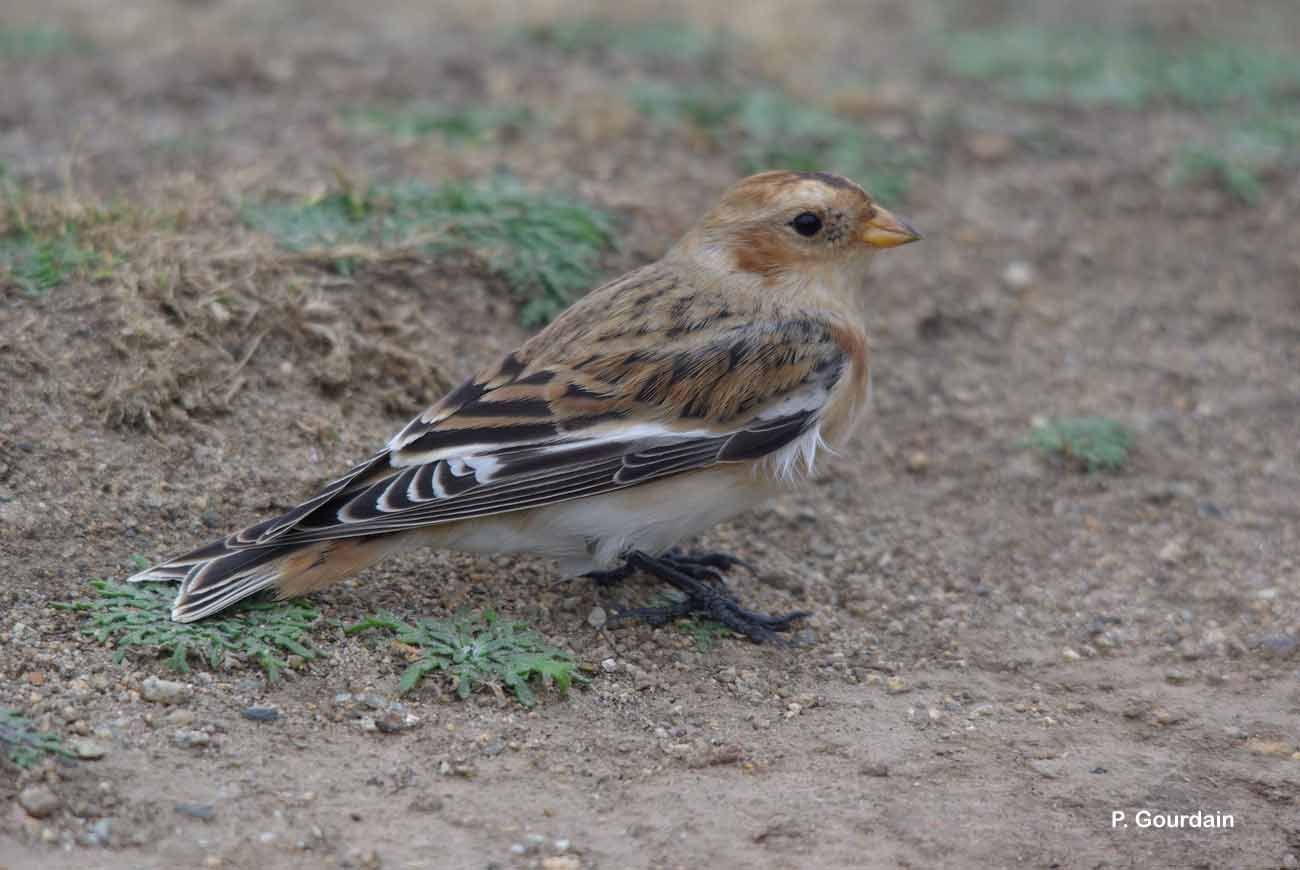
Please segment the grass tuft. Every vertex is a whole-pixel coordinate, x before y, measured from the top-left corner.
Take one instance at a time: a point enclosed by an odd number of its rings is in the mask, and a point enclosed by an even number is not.
[[[79,243],[76,228],[68,223],[58,233],[46,235],[20,230],[0,238],[0,286],[12,285],[31,296],[41,295],[98,266],[103,260],[96,251]]]
[[[534,677],[547,687],[553,685],[564,695],[575,680],[585,681],[577,672],[571,654],[547,644],[542,636],[521,622],[501,622],[493,611],[486,610],[479,616],[463,613],[446,620],[418,619],[412,625],[404,622],[391,613],[383,612],[345,629],[347,635],[378,628],[394,632],[397,641],[412,648],[413,660],[400,678],[399,691],[404,694],[414,689],[428,673],[443,671],[450,674],[457,696],[464,700],[478,687],[505,685],[524,706],[535,706],[537,698],[529,683]]]
[[[114,661],[120,663],[131,650],[166,656],[166,665],[179,672],[189,673],[191,655],[211,668],[220,668],[230,655],[256,662],[274,682],[288,665],[279,655],[286,652],[310,660],[320,656],[305,637],[319,619],[319,611],[301,602],[244,601],[220,615],[194,623],[174,623],[169,616],[176,590],[173,584],[159,583],[122,584],[98,580],[89,583],[97,594],[92,600],[54,604],[56,608],[86,613],[86,624],[82,630],[103,644],[115,646]]]
[[[401,140],[413,140],[439,135],[449,144],[476,144],[518,133],[533,122],[531,111],[524,107],[446,107],[421,105],[389,106],[352,107],[341,113],[344,123],[357,128],[378,131]]]
[[[1035,422],[1027,439],[1027,445],[1047,455],[1057,455],[1077,464],[1090,473],[1100,470],[1117,471],[1123,466],[1134,443],[1134,436],[1131,430],[1119,422],[1104,416],[1052,418]]]
[[[572,18],[542,25],[528,30],[528,36],[536,43],[569,54],[603,53],[612,56],[629,56],[679,62],[688,62],[704,60],[720,52],[725,44],[721,34],[696,28],[684,22],[668,19],[655,19],[638,22],[619,22],[598,18]]]
[[[1172,175],[1174,184],[1187,185],[1207,183],[1217,186],[1242,203],[1255,206],[1262,200],[1267,176],[1300,165],[1300,104],[1292,114],[1264,114],[1243,120],[1221,125],[1220,131],[1209,142],[1185,145],[1178,153]]]
[[[633,104],[647,117],[665,125],[691,127],[712,137],[722,149],[737,154],[737,170],[748,173],[777,168],[808,171],[831,170],[861,182],[873,195],[887,202],[904,198],[909,186],[909,173],[919,162],[917,155],[902,144],[870,135],[856,122],[814,106],[799,104],[786,95],[768,88],[741,92],[714,86],[679,86],[662,81],[636,85],[630,93]]]
[[[63,748],[61,737],[55,733],[35,730],[29,721],[16,711],[0,708],[0,746],[9,760],[20,767],[26,768],[30,767],[48,755],[60,755],[66,757],[73,757],[69,751]]]
[[[82,242],[79,231],[84,227],[99,222],[111,222],[114,218],[113,214],[96,211],[79,213],[75,219],[64,209],[20,186],[10,178],[4,165],[0,164],[0,246],[0,288],[15,286],[29,296],[42,295],[77,276],[88,274],[109,262],[92,247]]]
[[[599,255],[613,246],[613,217],[591,206],[551,194],[533,193],[509,176],[496,176],[484,182],[448,182],[436,188],[416,182],[377,185],[363,191],[346,187],[310,202],[247,204],[243,209],[244,219],[253,227],[272,234],[288,249],[302,250],[361,245],[379,247],[416,246],[431,256],[471,256],[504,281],[522,304],[521,319],[528,326],[544,323],[558,314],[596,281]]]
[[[1085,106],[1107,105],[1135,109],[1161,100],[1194,107],[1212,107],[1244,102],[1265,106],[1300,89],[1300,57],[1264,52],[1254,47],[1207,40],[1176,46],[1161,45],[1149,34],[1086,29],[1058,30],[1027,28],[959,32],[948,39],[944,47],[944,61],[949,71],[963,78],[995,81],[1007,96],[1032,102],[1067,102]]]

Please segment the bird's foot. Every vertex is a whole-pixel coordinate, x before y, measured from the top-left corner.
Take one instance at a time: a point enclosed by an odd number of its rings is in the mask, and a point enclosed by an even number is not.
[[[752,574],[756,572],[753,565],[735,556],[720,552],[696,552],[688,553],[679,548],[674,548],[662,556],[660,560],[667,563],[679,571],[697,580],[713,580],[725,586],[725,574],[737,566],[743,567]]]
[[[753,573],[754,569],[750,563],[729,554],[718,552],[698,552],[688,553],[680,548],[673,548],[659,558],[681,572],[697,580],[711,580],[725,585],[724,574],[736,566],[740,566]],[[636,572],[629,562],[616,568],[589,572],[582,576],[592,581],[598,588],[605,589],[618,585]]]
[[[589,572],[580,576],[591,580],[598,589],[608,589],[621,583],[634,573],[634,569],[628,563],[617,568],[606,570]]]
[[[630,617],[643,619],[658,626],[685,616],[700,615],[714,620],[728,628],[757,642],[778,641],[777,632],[788,631],[794,622],[809,615],[801,611],[775,616],[749,611],[741,606],[722,580],[720,565],[724,562],[726,567],[743,563],[733,557],[717,554],[690,557],[674,556],[655,558],[640,552],[628,553],[626,567],[631,570],[638,569],[667,582],[686,596],[685,600],[663,607],[644,607],[619,611],[615,616],[620,619]]]

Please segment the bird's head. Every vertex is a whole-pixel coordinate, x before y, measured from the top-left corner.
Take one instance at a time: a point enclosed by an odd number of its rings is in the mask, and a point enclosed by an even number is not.
[[[840,176],[819,172],[770,171],[745,178],[725,193],[718,204],[680,241],[673,255],[694,262],[702,269],[747,278],[750,286],[769,292],[797,294],[812,289],[856,294],[873,253],[921,239],[920,234],[905,221],[880,206],[857,184]]]

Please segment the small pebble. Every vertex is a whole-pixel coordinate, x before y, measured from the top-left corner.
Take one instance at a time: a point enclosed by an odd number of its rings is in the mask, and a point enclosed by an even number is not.
[[[904,679],[898,676],[890,676],[885,681],[885,688],[888,694],[899,694],[907,692],[910,688]]]
[[[192,690],[188,684],[159,679],[151,676],[144,680],[141,687],[141,694],[144,699],[151,702],[165,704],[177,704],[188,698]]]
[[[542,870],[581,870],[581,863],[578,857],[571,855],[556,855],[543,858],[541,864]]]
[[[1034,283],[1036,276],[1032,265],[1024,261],[1017,260],[1007,264],[1002,277],[1005,284],[1012,289],[1023,289]]]
[[[186,727],[194,723],[195,715],[191,710],[181,708],[171,711],[165,716],[164,721],[169,725],[176,727]]]
[[[242,715],[247,719],[260,722],[270,722],[277,721],[280,717],[280,712],[278,708],[272,707],[251,706],[243,710]]]
[[[107,751],[107,747],[95,740],[79,738],[70,741],[67,746],[77,758],[85,760],[94,760],[103,758]]]
[[[180,814],[206,821],[213,819],[215,816],[215,808],[209,804],[186,802],[180,802],[175,805],[175,811]]]
[[[413,799],[409,807],[410,811],[422,813],[436,813],[441,811],[444,806],[444,802],[442,798],[436,795],[420,795]]]
[[[90,834],[91,840],[97,845],[105,845],[110,841],[114,825],[112,818],[105,817],[97,821],[92,827]]]
[[[1256,738],[1250,738],[1245,741],[1244,746],[1248,751],[1257,754],[1284,756],[1288,756],[1293,752],[1291,744],[1285,741]]]
[[[199,748],[208,746],[212,740],[206,732],[184,728],[180,728],[175,731],[173,739],[176,744],[183,748]]]
[[[607,673],[612,673],[616,671],[618,667],[618,663],[616,659],[612,657],[604,659],[600,663],[601,669]]]
[[[599,630],[605,627],[608,617],[604,608],[598,606],[592,608],[587,617],[587,624],[594,629]]]
[[[798,647],[810,647],[816,645],[817,641],[817,636],[815,631],[811,628],[804,628],[792,634],[791,645]]]
[[[802,578],[795,574],[779,571],[771,571],[759,575],[758,582],[779,589],[789,592],[797,597],[801,597],[806,591],[806,585]]]
[[[1297,642],[1296,638],[1286,634],[1273,634],[1263,638],[1260,645],[1260,653],[1266,657],[1275,658],[1287,657],[1297,650]]]
[[[382,733],[394,733],[409,729],[419,723],[420,718],[407,712],[401,705],[396,705],[394,709],[390,710],[376,720],[376,726]]]
[[[1161,548],[1157,554],[1158,560],[1166,564],[1176,564],[1182,560],[1186,554],[1186,545],[1179,539],[1175,538],[1170,540]]]
[[[18,802],[29,815],[35,818],[44,818],[55,812],[61,806],[61,799],[46,785],[32,785],[22,790],[18,796]]]

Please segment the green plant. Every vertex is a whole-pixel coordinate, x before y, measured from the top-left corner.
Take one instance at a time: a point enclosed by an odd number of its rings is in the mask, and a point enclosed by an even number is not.
[[[1005,28],[955,33],[944,40],[943,59],[949,71],[964,78],[994,81],[1008,96],[1033,102],[1065,101],[1081,105],[1110,105],[1134,109],[1161,100],[1202,108],[1243,102],[1265,105],[1291,94],[1300,86],[1300,56],[1265,52],[1249,46],[1206,40],[1177,45],[1165,45],[1146,33],[1082,29]]]
[[[35,730],[27,720],[16,711],[0,708],[0,743],[7,758],[20,767],[30,767],[47,755],[54,754],[72,758],[72,753],[63,748],[61,737],[54,732],[43,732]]]
[[[615,56],[635,56],[679,62],[699,61],[723,50],[725,42],[720,33],[701,30],[683,22],[670,19],[655,19],[638,22],[620,22],[597,18],[572,18],[533,28],[527,34],[536,43],[570,54],[600,52]]]
[[[1134,443],[1134,436],[1131,430],[1115,420],[1098,416],[1053,418],[1034,422],[1027,440],[1028,445],[1047,455],[1058,455],[1079,464],[1090,473],[1099,470],[1115,471],[1123,466]]]
[[[1209,182],[1218,186],[1242,202],[1252,205],[1260,203],[1264,190],[1264,175],[1300,164],[1300,104],[1293,112],[1280,114],[1268,113],[1223,124],[1213,138],[1206,142],[1184,145],[1178,153],[1172,175],[1175,184],[1183,185]]]
[[[245,205],[242,216],[252,226],[275,235],[285,247],[300,251],[348,244],[386,247],[416,244],[432,256],[467,255],[480,260],[489,272],[502,277],[515,295],[525,301],[520,316],[526,325],[540,324],[555,316],[595,281],[598,256],[613,245],[613,222],[609,214],[564,197],[530,192],[509,176],[495,176],[485,182],[448,182],[435,188],[416,182],[376,185],[362,192],[348,187],[307,203],[266,203]]]
[[[1257,167],[1252,163],[1216,149],[1199,146],[1185,146],[1179,150],[1173,176],[1174,183],[1182,186],[1206,182],[1217,186],[1245,204],[1254,205],[1259,203],[1263,190]]]
[[[167,656],[166,664],[178,672],[189,672],[191,654],[211,668],[221,667],[229,654],[256,662],[275,681],[287,665],[277,654],[288,653],[310,660],[319,656],[306,637],[319,618],[319,611],[298,601],[274,602],[253,600],[239,603],[223,614],[193,623],[175,623],[169,618],[176,587],[163,583],[121,584],[97,579],[89,584],[97,592],[92,600],[54,604],[56,608],[86,613],[86,623],[82,630],[103,644],[116,646],[114,660],[120,663],[130,650],[148,651]]]
[[[712,650],[722,638],[738,637],[733,631],[717,621],[701,618],[690,618],[676,621],[674,625],[677,630],[691,638],[699,651],[706,652]]]
[[[0,284],[11,282],[29,295],[40,295],[64,283],[75,275],[99,264],[102,260],[96,251],[78,244],[76,228],[67,223],[57,235],[44,237],[22,228],[0,239]]]
[[[463,613],[446,620],[418,619],[411,625],[384,611],[344,630],[348,635],[377,628],[394,632],[397,641],[414,648],[416,657],[403,673],[398,687],[401,693],[411,692],[430,672],[443,671],[450,675],[458,698],[467,698],[477,687],[501,684],[512,691],[522,704],[533,707],[537,697],[528,683],[535,677],[547,686],[553,685],[564,695],[575,680],[586,681],[577,673],[571,654],[547,644],[541,635],[519,622],[503,622],[489,609],[478,616]]]
[[[405,106],[370,106],[347,109],[342,114],[343,122],[356,127],[377,130],[400,139],[418,139],[438,134],[448,143],[465,144],[487,141],[505,131],[519,130],[532,123],[532,113],[525,107],[449,107],[409,105]]]

